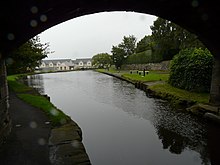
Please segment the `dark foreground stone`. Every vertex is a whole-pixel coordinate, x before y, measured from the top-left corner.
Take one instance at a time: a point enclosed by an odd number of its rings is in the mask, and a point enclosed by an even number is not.
[[[49,141],[50,151],[50,160],[53,165],[91,165],[90,161],[83,144],[82,141],[82,134],[81,130],[78,125],[74,122],[73,121],[69,123],[62,126],[58,128],[52,129],[51,134]]]

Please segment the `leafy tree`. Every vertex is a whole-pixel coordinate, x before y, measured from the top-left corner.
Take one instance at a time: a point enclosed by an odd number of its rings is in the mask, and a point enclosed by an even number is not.
[[[115,46],[112,47],[112,57],[113,63],[118,70],[124,62],[126,58],[135,53],[136,45],[136,38],[132,35],[131,35],[127,37],[125,36],[124,36],[122,41],[119,45]]]
[[[112,59],[111,55],[110,55],[107,53],[99,53],[101,54],[94,55],[92,58],[92,62],[93,66],[97,67],[98,68],[108,68],[110,67],[112,63]]]
[[[124,49],[121,48],[117,46],[113,46],[112,49],[111,53],[112,51],[112,56],[113,64],[115,65],[116,69],[119,69],[122,65],[125,59],[125,53]]]
[[[162,57],[163,60],[169,60],[182,49],[189,48],[201,48],[199,47],[205,48],[203,44],[197,39],[197,36],[191,33],[172,22],[161,18],[157,18],[157,19],[151,27],[152,33],[152,38],[155,43],[154,50],[155,54]]]
[[[153,42],[152,44],[152,40],[150,35],[149,35],[147,36],[143,36],[145,37],[141,39],[137,44],[136,48],[135,53],[139,53],[147,50],[151,50]]]
[[[170,72],[169,83],[173,86],[191,91],[206,92],[208,92],[210,89],[212,70],[213,62],[213,57],[209,51],[207,49],[203,50],[200,47],[199,49],[195,48],[190,48],[192,49],[184,49],[179,52],[180,53],[176,55],[171,62],[170,68]]]
[[[122,49],[123,49],[125,53],[124,57],[126,58],[131,55],[135,53],[136,44],[136,40],[137,40],[135,36],[133,35],[129,35],[128,37],[124,36],[123,39],[123,41],[117,46]]]
[[[127,58],[126,59],[124,63],[125,64],[146,64],[152,62],[152,52],[151,50],[147,50],[145,51],[141,51],[143,52],[133,54],[131,55]]]
[[[7,65],[8,73],[10,74],[19,73],[23,73],[33,71],[38,65],[39,67],[40,60],[48,56],[46,55],[49,54],[49,43],[45,43],[45,44],[40,43],[40,39],[39,36],[35,36],[29,40],[21,46],[15,50],[10,54],[8,59],[7,61]]]

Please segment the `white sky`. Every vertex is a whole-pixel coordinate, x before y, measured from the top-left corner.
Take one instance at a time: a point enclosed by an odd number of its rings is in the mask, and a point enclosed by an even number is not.
[[[132,12],[104,12],[78,17],[55,26],[39,34],[42,43],[49,42],[50,48],[51,51],[55,52],[49,55],[48,54],[48,59],[70,58],[70,59],[83,58],[91,57],[99,53],[107,53],[111,54],[111,50],[113,45],[115,46],[122,42],[123,36],[134,35],[139,42],[145,35],[150,35],[151,31],[150,27],[156,19],[156,16]]]

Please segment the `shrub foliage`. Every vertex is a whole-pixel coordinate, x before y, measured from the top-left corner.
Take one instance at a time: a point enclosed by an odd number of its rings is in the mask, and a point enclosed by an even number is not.
[[[139,53],[133,54],[128,57],[127,58],[124,63],[125,64],[144,64],[152,62],[152,54],[151,50],[147,50]]]
[[[176,55],[174,57],[170,65],[170,72],[169,83],[173,86],[191,91],[200,92],[208,92],[210,89],[213,61],[213,57],[210,52],[206,49],[204,50],[196,48],[192,48],[194,49],[186,49],[182,50]]]

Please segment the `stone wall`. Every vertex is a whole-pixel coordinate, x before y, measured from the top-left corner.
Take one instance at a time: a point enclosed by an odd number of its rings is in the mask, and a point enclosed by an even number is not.
[[[0,146],[11,131],[11,122],[8,111],[9,106],[8,97],[8,91],[6,75],[6,69],[4,60],[0,59]]]
[[[160,63],[156,63],[140,64],[136,64],[124,65],[123,64],[122,69],[131,70],[144,70],[142,69],[151,70],[158,70],[165,71],[169,70],[169,67],[170,61],[163,61]]]

